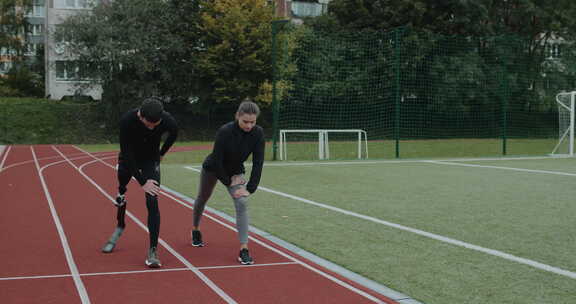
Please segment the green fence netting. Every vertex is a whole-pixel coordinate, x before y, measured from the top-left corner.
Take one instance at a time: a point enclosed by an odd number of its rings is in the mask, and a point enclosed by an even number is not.
[[[445,157],[523,155],[543,155],[551,152],[558,139],[558,112],[554,99],[555,95],[562,90],[570,90],[574,88],[573,62],[569,52],[564,52],[562,57],[549,57],[546,45],[507,35],[492,37],[443,36],[401,29],[385,32],[328,33],[315,31],[307,27],[283,25],[281,29],[273,29],[273,59],[275,75],[275,155],[279,155],[279,130],[336,130],[357,129],[364,130],[368,136],[369,158],[414,157]],[[313,159],[319,157],[318,150],[330,149],[329,159],[356,158],[357,145],[357,133],[329,132],[328,147],[319,142],[319,132],[293,132],[286,135],[287,159]]]

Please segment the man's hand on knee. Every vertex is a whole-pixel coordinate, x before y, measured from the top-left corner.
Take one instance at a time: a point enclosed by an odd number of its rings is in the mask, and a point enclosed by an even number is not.
[[[151,195],[156,196],[159,194],[160,190],[160,188],[158,182],[152,179],[148,179],[144,185],[142,187],[145,192]]]

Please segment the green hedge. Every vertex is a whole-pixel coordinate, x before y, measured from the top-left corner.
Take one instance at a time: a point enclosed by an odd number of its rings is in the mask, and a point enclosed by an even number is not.
[[[116,136],[107,134],[105,128],[98,123],[98,112],[94,103],[83,103],[75,101],[59,101],[31,98],[0,98],[0,144],[57,144],[80,143],[99,143],[108,142]]]

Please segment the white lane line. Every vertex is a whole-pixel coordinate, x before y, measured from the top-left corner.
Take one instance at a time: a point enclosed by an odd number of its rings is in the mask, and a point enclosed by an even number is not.
[[[110,272],[88,273],[79,274],[81,276],[96,276],[119,275],[129,274],[150,273],[162,272],[183,271],[190,271],[190,268],[161,268],[163,269],[145,270],[126,271]],[[69,274],[65,274],[63,275],[50,275],[32,276],[10,277],[0,278],[0,281],[22,280],[35,279],[42,279],[65,278],[73,276]],[[197,267],[197,269],[202,270],[227,269],[232,268],[243,268],[248,266],[240,265],[229,265],[225,266],[211,266]],[[259,264],[251,265],[250,268],[259,267],[267,267],[289,265],[296,265],[299,263],[291,262],[278,262],[280,263],[275,263]]]
[[[0,146],[0,155],[3,155],[2,160],[0,163],[0,173],[3,169],[3,166],[7,158],[9,152],[12,146],[7,146],[9,147],[5,149],[5,146]]]
[[[430,160],[424,162],[443,165],[460,166],[469,167],[484,168],[495,169],[515,171],[521,172],[536,173],[556,175],[567,176],[576,176],[576,173],[571,173],[554,171],[531,169],[518,168],[510,167],[495,166],[487,165],[467,164],[461,163],[456,163],[445,161],[434,161]]]
[[[158,272],[183,271],[190,271],[190,268],[164,268],[160,269],[148,270],[128,271],[108,272],[94,273],[90,273],[82,274],[82,276],[93,276],[112,275],[135,274],[139,273]],[[212,266],[196,267],[199,270],[227,269],[230,268],[244,268],[248,266],[237,264],[239,265]],[[285,265],[294,265],[298,263],[290,262],[284,262],[282,263],[276,263],[260,264],[250,265],[249,268],[260,267],[282,266]]]
[[[253,264],[249,266],[243,265],[238,264],[238,265],[215,266],[210,266],[198,267],[198,269],[206,270],[209,269],[225,269],[236,268],[240,268],[251,267],[249,268],[262,267],[278,266],[287,265],[296,265],[299,263],[293,262],[279,262],[277,263],[269,263],[257,264]]]
[[[543,270],[576,279],[576,273],[571,271],[566,270],[538,262],[524,258],[518,257],[504,252],[475,245],[417,229],[390,222],[364,215],[349,211],[339,208],[309,200],[267,188],[259,186],[259,188],[268,192],[296,200],[309,204],[341,213],[391,227],[413,233],[433,239],[454,245],[478,251],[509,260],[534,267]]]
[[[34,160],[28,160],[30,161],[25,161],[12,164],[3,168],[0,168],[0,172],[4,171],[11,168],[27,164],[32,163],[34,163]],[[73,160],[85,158],[86,158],[90,157],[85,154],[83,154],[77,153],[79,154],[70,155],[69,157],[81,155],[80,157],[75,157]],[[48,160],[57,158],[61,158],[58,156],[54,156],[52,157],[48,157],[38,158],[39,161]],[[110,154],[108,153],[100,153],[103,154]],[[111,156],[114,157],[116,156]]]
[[[295,200],[322,208],[369,221],[412,233],[440,241],[454,245],[478,251],[519,263],[531,266],[545,271],[554,273],[574,279],[576,279],[576,272],[566,270],[510,254],[504,252],[475,245],[417,229],[394,223],[339,208],[325,204],[313,201],[293,195],[274,190],[261,186],[257,187],[267,192]],[[188,168],[195,171],[199,171],[199,170],[192,168]]]
[[[390,160],[384,159],[382,160],[368,160],[346,161],[320,161],[310,162],[288,161],[269,162],[264,164],[265,167],[278,167],[301,166],[312,166],[335,165],[362,165],[385,164],[421,163],[432,161],[436,161],[435,159],[406,159]],[[464,158],[442,159],[437,159],[437,161],[464,162],[469,161],[502,161],[525,160],[536,160],[555,159],[568,158],[570,157],[547,156],[529,156],[525,157],[506,157],[484,158]],[[244,165],[247,166],[252,166],[251,162]],[[201,165],[191,167],[201,168]]]
[[[34,279],[41,279],[60,278],[65,278],[73,276],[70,274],[66,274],[64,275],[52,275],[32,276],[28,276],[14,277],[10,277],[0,278],[0,281],[21,280]]]
[[[54,204],[43,175],[43,171],[45,167],[41,169],[38,162],[33,146],[30,147],[42,186],[47,200],[50,208],[51,214],[57,229],[64,251],[67,262],[69,267],[77,290],[81,300],[85,304],[89,304],[90,300],[85,287],[80,277],[79,272],[71,252],[70,248],[57,212],[54,206]]]
[[[228,303],[238,303],[227,294],[219,287],[175,250],[166,242],[163,239],[159,238],[159,243],[164,247],[190,270],[194,273],[217,294]],[[102,161],[97,158],[89,154],[87,154],[96,160],[94,160],[86,163],[79,167],[78,167],[67,158],[64,154],[59,151],[56,147],[52,146],[53,149],[69,162],[70,165],[77,169],[78,172],[108,199],[113,202],[115,199],[111,196],[92,179],[83,172],[83,167],[91,163]],[[138,218],[128,211],[125,213],[139,226],[147,232],[148,232],[147,226],[141,222]]]

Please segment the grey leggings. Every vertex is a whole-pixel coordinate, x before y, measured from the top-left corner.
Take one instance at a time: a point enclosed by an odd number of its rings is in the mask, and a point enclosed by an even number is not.
[[[202,168],[200,179],[198,194],[194,204],[193,224],[195,227],[199,227],[201,218],[206,204],[212,193],[217,181],[216,176],[210,172],[206,171]],[[238,232],[238,237],[241,244],[248,244],[248,228],[249,224],[248,207],[248,197],[233,198],[232,195],[234,191],[241,187],[245,187],[245,185],[237,185],[232,187],[227,187],[229,193],[234,202],[236,213],[236,225]]]

